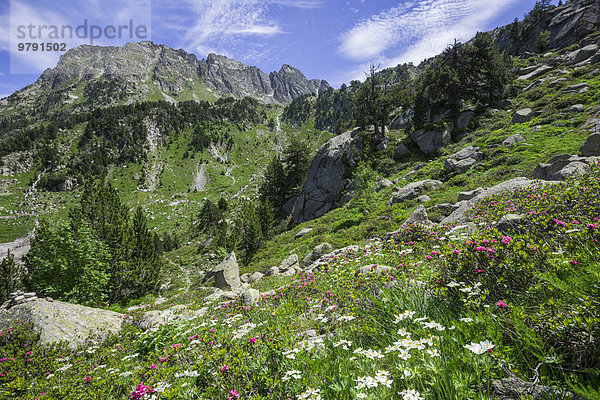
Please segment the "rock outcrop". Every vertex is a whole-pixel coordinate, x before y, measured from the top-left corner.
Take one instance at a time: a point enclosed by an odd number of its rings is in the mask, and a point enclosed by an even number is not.
[[[293,213],[293,222],[296,224],[318,218],[339,205],[342,193],[347,187],[348,183],[345,175],[348,168],[357,162],[356,154],[360,154],[363,147],[363,139],[354,131],[348,131],[331,139],[318,150],[312,161],[301,193],[295,203]]]
[[[96,340],[104,340],[109,334],[119,332],[123,323],[125,316],[115,312],[58,301],[49,301],[41,299],[16,305],[5,311],[0,311],[0,332],[9,328],[15,321],[32,322],[35,329],[40,332],[40,343],[45,344],[66,341],[69,347],[74,349],[84,344],[87,338],[92,337]]]
[[[515,36],[510,25],[495,29],[492,33],[496,38],[502,50],[506,50],[511,54],[518,54],[526,51],[533,52],[539,51],[538,40],[540,33],[545,30],[550,31],[550,36],[547,49],[559,49],[567,47],[579,42],[584,38],[597,30],[600,13],[596,0],[570,0],[563,2],[562,6],[548,10],[546,18],[538,20],[526,27],[525,34]]]
[[[486,189],[476,196],[468,200],[466,200],[456,204],[454,211],[440,222],[441,225],[458,224],[464,223],[468,221],[466,211],[475,205],[479,201],[485,197],[497,194],[506,191],[516,190],[522,188],[526,188],[536,183],[533,181],[523,177],[518,177],[504,182],[490,188]]]
[[[512,121],[514,123],[522,123],[527,122],[531,120],[533,111],[529,108],[519,109],[513,116]]]
[[[235,290],[240,288],[241,282],[239,275],[239,267],[237,263],[236,257],[234,252],[231,252],[225,259],[212,270],[212,275],[214,279],[215,287],[224,290]]]
[[[421,151],[427,155],[433,155],[437,153],[440,148],[445,146],[450,143],[453,124],[449,122],[443,130],[429,130],[421,129],[416,131],[411,135],[411,139],[416,143]]]
[[[432,190],[441,185],[443,185],[441,181],[429,179],[424,180],[410,183],[401,188],[395,187],[392,195],[388,202],[390,206],[397,203],[409,200],[416,198],[424,192]]]
[[[581,146],[579,150],[582,155],[586,157],[595,156],[600,156],[600,133],[595,133],[588,136],[588,137]]]
[[[546,163],[541,163],[537,165],[533,172],[533,176],[538,179],[549,181],[562,181],[570,176],[583,173],[588,164],[596,161],[597,157],[583,157],[575,155],[561,154],[552,158]]]
[[[445,162],[444,166],[446,170],[452,171],[456,171],[462,173],[466,171],[478,161],[480,161],[483,157],[483,153],[480,152],[478,147],[469,146],[449,156]]]

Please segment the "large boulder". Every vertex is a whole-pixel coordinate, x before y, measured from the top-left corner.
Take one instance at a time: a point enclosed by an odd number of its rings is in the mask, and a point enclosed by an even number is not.
[[[525,139],[522,135],[518,134],[514,134],[504,140],[502,143],[503,146],[509,147],[525,141]]]
[[[239,267],[237,263],[236,257],[234,252],[232,252],[224,258],[225,259],[212,270],[215,284],[215,287],[227,291],[236,290],[240,288],[241,282],[239,274]]]
[[[589,59],[594,56],[598,53],[598,45],[592,44],[579,49],[574,51],[568,54],[567,59],[568,57],[568,64],[572,65],[574,64],[578,64]]]
[[[456,128],[459,129],[466,129],[474,117],[475,116],[475,112],[471,110],[465,110],[460,113],[456,121]]]
[[[391,197],[388,202],[390,206],[397,203],[409,200],[416,198],[424,192],[429,191],[443,184],[441,181],[429,179],[419,181],[407,184],[407,185],[401,188],[396,187]]]
[[[477,162],[483,158],[483,154],[480,152],[478,147],[469,146],[449,156],[444,165],[445,169],[452,171],[456,171],[460,173],[464,172]]]
[[[570,176],[583,173],[587,165],[595,161],[597,157],[583,157],[575,155],[561,154],[552,158],[546,163],[541,163],[537,165],[533,172],[535,178],[548,181],[562,181]]]
[[[40,343],[45,344],[63,341],[67,342],[69,348],[74,349],[84,344],[87,338],[93,336],[95,340],[105,340],[109,334],[120,332],[125,315],[111,311],[94,308],[58,301],[49,301],[38,299],[37,300],[15,305],[7,311],[0,311],[0,331],[5,331],[17,321],[24,322],[32,322],[36,330],[40,332]]]
[[[600,156],[600,133],[594,133],[587,138],[582,145],[579,150],[582,155],[587,157],[594,156]]]
[[[466,213],[472,207],[479,201],[485,197],[494,195],[503,192],[517,190],[521,188],[526,188],[536,183],[533,181],[523,177],[518,177],[504,182],[486,190],[469,200],[463,201],[457,204],[455,210],[448,216],[441,221],[439,225],[448,225],[453,224],[457,225],[466,223],[468,220]]]
[[[331,139],[318,150],[311,163],[302,191],[294,205],[293,216],[293,222],[296,224],[317,218],[339,205],[342,193],[347,187],[347,180],[345,179],[346,169],[356,164],[356,153],[360,154],[363,146],[363,140],[357,131],[349,131]]]
[[[416,224],[431,225],[433,224],[429,219],[426,209],[423,205],[419,205],[411,214],[405,221],[402,226],[403,227]]]
[[[281,263],[278,268],[279,268],[280,272],[284,272],[292,268],[299,266],[299,262],[298,257],[296,254],[292,254],[284,260]]]
[[[432,155],[438,152],[440,148],[445,146],[451,142],[451,132],[453,127],[453,123],[448,123],[444,130],[429,130],[421,129],[416,131],[411,135],[411,139],[416,143],[421,151],[427,155]]]
[[[162,325],[177,321],[185,321],[193,318],[200,317],[206,314],[209,308],[204,307],[199,310],[190,310],[184,305],[177,305],[164,310],[155,310],[144,313],[137,323],[138,326],[143,329],[150,329]]]
[[[554,69],[550,66],[546,65],[543,65],[539,66],[534,70],[524,75],[519,76],[516,80],[527,80],[542,74],[552,69]]]
[[[522,123],[530,121],[532,117],[533,110],[530,108],[519,109],[513,116],[512,121],[514,123]]]

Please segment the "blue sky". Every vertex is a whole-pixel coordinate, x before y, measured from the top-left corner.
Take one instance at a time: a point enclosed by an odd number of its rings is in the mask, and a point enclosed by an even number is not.
[[[307,77],[327,79],[334,87],[354,79],[362,79],[369,63],[380,64],[383,68],[405,62],[417,63],[440,52],[455,39],[466,41],[476,33],[509,23],[516,17],[520,19],[534,6],[536,0],[9,0],[0,0],[0,98],[34,81],[44,69],[55,65],[61,52],[19,52],[15,49],[19,42],[36,41],[28,36],[24,39],[18,37],[17,26],[40,25],[80,26],[86,18],[89,24],[105,29],[133,20],[136,26],[143,25],[148,39],[156,43],[184,49],[202,59],[210,52],[215,52],[258,67],[267,73],[280,68],[285,63],[298,67]],[[121,39],[104,37],[96,39],[95,44],[119,45],[132,40],[125,33]],[[89,42],[89,36],[83,39],[53,40],[67,43],[67,48]]]

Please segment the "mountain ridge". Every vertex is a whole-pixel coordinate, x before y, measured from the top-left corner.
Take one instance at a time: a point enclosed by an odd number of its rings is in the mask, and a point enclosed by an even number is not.
[[[0,102],[4,106],[26,106],[39,105],[41,99],[34,99],[46,95],[53,98],[52,104],[46,104],[46,108],[54,109],[57,103],[56,94],[64,103],[97,106],[108,106],[116,104],[115,98],[128,104],[148,100],[165,100],[169,102],[188,100],[213,100],[225,96],[244,97],[249,96],[268,104],[286,104],[302,94],[317,93],[330,87],[326,81],[318,79],[307,79],[301,71],[287,64],[283,65],[280,70],[267,74],[254,66],[250,66],[224,56],[212,53],[202,60],[182,49],[177,49],[147,41],[126,43],[122,46],[107,46],[81,45],[69,50],[61,56],[55,67],[46,69],[34,83],[19,90]]]

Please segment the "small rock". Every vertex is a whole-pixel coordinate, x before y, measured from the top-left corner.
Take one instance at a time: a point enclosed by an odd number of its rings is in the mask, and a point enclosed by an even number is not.
[[[564,78],[559,78],[553,81],[548,84],[548,88],[553,88],[560,84],[560,83],[568,81],[568,79],[563,77]]]
[[[502,142],[502,145],[505,146],[509,147],[525,141],[525,139],[522,135],[518,134],[514,134],[509,137]]]
[[[294,237],[297,239],[313,231],[313,228],[303,228],[299,231],[298,231]]]
[[[457,129],[466,129],[474,117],[475,116],[475,112],[471,110],[468,110],[461,112],[457,119],[456,124]]]
[[[293,268],[299,264],[298,256],[296,254],[292,254],[282,261],[278,268],[279,268],[280,272],[284,272],[291,268],[293,269]]]
[[[395,188],[393,193],[387,204],[390,206],[394,204],[413,199],[417,197],[426,191],[434,189],[439,186],[444,184],[440,181],[429,179],[420,181],[411,183],[401,188]]]
[[[520,110],[519,110],[513,115],[512,122],[515,123],[522,123],[527,122],[531,119],[531,115],[534,111],[530,108],[525,108]]]
[[[258,300],[259,298],[260,300],[260,292],[257,290],[252,288],[248,288],[250,289],[247,289],[242,293],[241,297],[246,305],[251,305],[249,306],[255,305]]]
[[[426,209],[423,205],[419,205],[411,214],[407,219],[401,226],[404,227],[410,225],[417,224],[432,225],[431,221],[429,221]]]
[[[371,273],[388,273],[392,271],[393,269],[392,267],[384,265],[372,264],[368,265],[366,265],[358,268],[355,272],[355,276],[364,275]]]
[[[246,283],[250,282],[251,276],[251,274],[249,273],[245,273],[240,276],[240,280],[242,283]]]
[[[303,264],[306,266],[310,265],[313,261],[315,261],[323,255],[328,253],[332,251],[333,250],[332,246],[328,243],[322,243],[314,248],[309,254],[307,254],[303,260]]]
[[[376,191],[377,192],[379,192],[384,189],[388,187],[392,186],[392,182],[388,179],[384,178],[385,179],[382,179],[377,182]]]
[[[270,276],[279,274],[280,272],[278,267],[273,266],[266,271],[265,276]]]
[[[250,283],[251,282],[256,282],[260,280],[264,277],[264,274],[260,272],[254,272],[251,277]]]
[[[53,298],[49,297],[47,297],[44,299],[48,302],[53,302],[54,301]]]
[[[590,84],[585,82],[583,83],[576,84],[569,86],[562,91],[566,93],[571,93],[580,92],[581,90],[588,89]]]
[[[569,110],[571,112],[580,112],[584,110],[584,105],[582,104],[576,104],[572,106],[571,106]]]
[[[37,296],[35,292],[27,292],[29,293],[25,293],[22,295],[26,298],[29,298]]]
[[[502,216],[496,224],[497,229],[503,232],[515,231],[519,231],[522,224],[523,219],[523,215],[511,214],[507,214]]]
[[[431,201],[431,198],[429,196],[425,195],[422,195],[417,198],[417,201],[421,203],[425,203]]]

